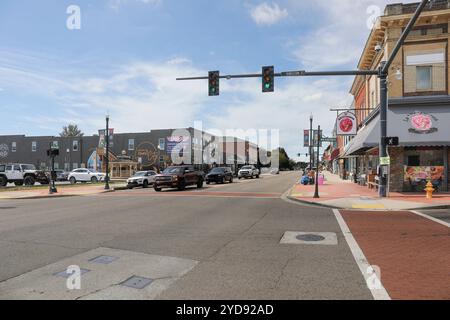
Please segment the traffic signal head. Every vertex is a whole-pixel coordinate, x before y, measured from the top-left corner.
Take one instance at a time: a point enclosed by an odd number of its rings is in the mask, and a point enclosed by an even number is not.
[[[274,92],[274,67],[272,66],[262,67],[262,90],[264,93],[269,92]]]
[[[220,90],[220,72],[218,71],[213,71],[209,72],[209,82],[208,86],[209,88],[208,93],[209,91],[209,96],[218,96],[220,93],[219,88]]]

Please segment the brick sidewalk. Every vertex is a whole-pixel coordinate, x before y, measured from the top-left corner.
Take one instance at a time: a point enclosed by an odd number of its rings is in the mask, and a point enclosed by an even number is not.
[[[320,199],[313,199],[315,186],[304,186],[300,184],[295,185],[290,193],[290,197],[294,199],[315,204],[320,204],[339,208],[356,209],[390,209],[397,210],[439,206],[450,206],[450,193],[435,194],[432,200],[426,199],[425,192],[420,194],[391,192],[388,199],[380,199],[376,190],[372,190],[349,181],[344,181],[328,172],[325,172],[326,180],[325,185],[319,186]]]
[[[450,228],[406,211],[394,212],[368,211],[350,211],[340,210],[342,215],[353,235],[370,264],[379,266],[381,270],[381,280],[392,299],[409,300],[450,300]]]

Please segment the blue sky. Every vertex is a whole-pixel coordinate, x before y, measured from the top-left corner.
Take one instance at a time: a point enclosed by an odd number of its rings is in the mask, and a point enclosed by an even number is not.
[[[275,65],[277,71],[305,69],[314,70],[355,68],[369,32],[367,21],[372,14],[366,10],[374,5],[382,10],[389,1],[379,0],[323,0],[313,1],[291,0],[260,1],[242,0],[42,0],[1,0],[0,7],[0,118],[3,119],[0,134],[57,135],[63,125],[76,122],[86,134],[92,134],[102,127],[105,113],[110,114],[113,127],[119,132],[146,131],[159,128],[173,128],[193,126],[194,121],[202,120],[205,128],[232,129],[239,128],[280,129],[281,142],[291,156],[304,151],[300,146],[302,129],[309,127],[309,115],[313,113],[328,134],[332,130],[335,115],[327,110],[332,107],[349,105],[352,101],[348,93],[353,78],[276,79],[276,94],[262,94],[259,80],[221,81],[221,97],[207,98],[207,81],[189,82],[175,82],[177,76],[206,75],[208,70],[219,70],[223,73],[259,72],[262,65]],[[67,9],[72,4],[81,8],[81,30],[70,30],[66,27]]]

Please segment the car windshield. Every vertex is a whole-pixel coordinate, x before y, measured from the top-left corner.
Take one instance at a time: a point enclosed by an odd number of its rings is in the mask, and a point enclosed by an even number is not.
[[[253,168],[250,166],[245,166],[241,169],[246,170],[250,170]]]
[[[214,173],[212,174],[217,173],[215,174],[220,173],[224,173],[225,171],[225,169],[223,168],[215,168],[211,170],[211,173]]]
[[[134,177],[141,177],[146,175],[146,172],[136,172],[134,175]]]
[[[182,173],[183,169],[184,168],[176,167],[170,167],[166,169],[162,172],[165,174],[175,174]]]
[[[22,165],[23,170],[34,170],[36,169],[34,165]]]

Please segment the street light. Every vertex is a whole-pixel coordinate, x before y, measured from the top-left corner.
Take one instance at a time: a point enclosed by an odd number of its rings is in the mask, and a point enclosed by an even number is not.
[[[311,114],[310,117],[310,129],[309,133],[310,137],[309,149],[310,159],[310,170],[312,170],[313,164],[313,129],[313,114]]]
[[[321,133],[321,128],[319,124],[318,128],[317,139],[317,166],[316,170],[315,187],[315,191],[314,198],[318,199],[319,197],[320,199],[319,192],[319,162],[320,160],[319,155],[320,151]]]
[[[109,115],[106,115],[106,134],[105,132],[106,140],[106,152],[105,161],[106,169],[105,186],[105,190],[110,190],[109,179]]]

